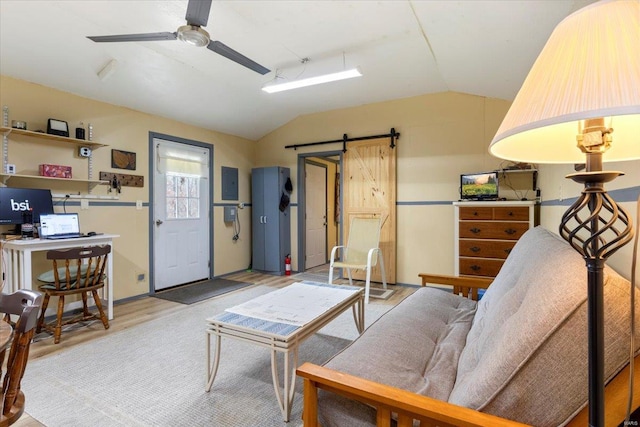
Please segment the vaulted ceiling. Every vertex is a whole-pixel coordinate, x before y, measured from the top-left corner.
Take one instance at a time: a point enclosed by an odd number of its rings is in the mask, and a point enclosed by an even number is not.
[[[448,91],[512,100],[552,30],[563,18],[593,0],[483,0],[441,1],[437,0],[357,1],[301,0],[293,1],[213,1],[206,28],[213,40],[218,40],[271,70],[263,76],[209,50],[174,41],[95,43],[85,36],[173,31],[185,23],[187,0],[29,0],[0,0],[0,73],[101,101],[256,140],[299,115],[424,94]],[[359,65],[364,77],[274,94],[266,94],[260,88],[269,81],[300,78]],[[103,80],[97,74],[113,59],[113,73]]]

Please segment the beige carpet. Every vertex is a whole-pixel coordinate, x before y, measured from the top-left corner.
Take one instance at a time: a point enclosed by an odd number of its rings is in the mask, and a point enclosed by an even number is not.
[[[264,348],[230,339],[223,339],[221,360],[217,377],[210,393],[205,392],[205,319],[221,312],[226,308],[273,290],[269,287],[255,285],[248,288],[191,305],[186,309],[156,320],[63,351],[31,362],[27,367],[22,386],[27,396],[26,411],[34,418],[49,427],[90,426],[94,427],[137,426],[214,426],[218,427],[261,426],[300,426],[302,381],[297,381],[295,398],[290,423],[284,424],[276,401],[271,378],[269,351]],[[322,363],[346,346],[357,334],[350,309],[300,346],[299,361]],[[366,309],[366,325],[370,324],[389,309],[389,305],[367,304]]]

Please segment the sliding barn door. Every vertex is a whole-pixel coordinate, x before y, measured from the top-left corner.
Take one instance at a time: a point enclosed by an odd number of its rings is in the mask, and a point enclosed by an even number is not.
[[[343,215],[344,245],[348,242],[350,221],[354,217],[381,217],[383,223],[380,235],[380,247],[383,253],[387,282],[392,284],[396,283],[396,154],[395,149],[391,148],[389,138],[349,142],[344,157],[343,201],[344,205]],[[372,281],[381,282],[379,264],[372,272]],[[361,281],[365,279],[365,271],[359,271],[353,276]]]

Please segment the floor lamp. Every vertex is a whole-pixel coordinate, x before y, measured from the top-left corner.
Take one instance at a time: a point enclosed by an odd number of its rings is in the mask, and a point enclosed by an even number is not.
[[[556,27],[530,71],[490,146],[490,153],[498,157],[518,162],[586,164],[585,171],[568,175],[573,180],[584,185],[581,195],[563,216],[559,232],[585,259],[587,268],[589,387],[589,425],[604,426],[604,337],[603,266],[608,257],[632,239],[633,229],[631,218],[606,192],[604,184],[624,173],[616,171],[603,171],[603,161],[640,160],[640,0],[600,1],[579,10],[566,18]]]

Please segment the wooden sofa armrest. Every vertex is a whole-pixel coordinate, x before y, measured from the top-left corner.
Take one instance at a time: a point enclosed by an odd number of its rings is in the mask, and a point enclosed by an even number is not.
[[[304,379],[304,388],[303,419],[305,427],[318,427],[318,407],[317,403],[318,389],[323,389],[372,406],[376,409],[377,427],[389,427],[391,423],[391,414],[396,413],[398,417],[397,422],[397,427],[413,427],[413,419],[420,420],[422,426],[436,426],[445,427],[449,426],[486,427],[511,427],[526,426],[523,424],[438,400],[393,387],[371,381],[307,362],[297,369],[296,374]]]
[[[418,275],[422,281],[422,287],[429,283],[449,285],[453,286],[453,294],[461,294],[464,296],[471,294],[472,299],[478,301],[478,289],[487,289],[493,280],[492,278],[472,277],[467,277],[443,275],[427,274],[422,273]]]

